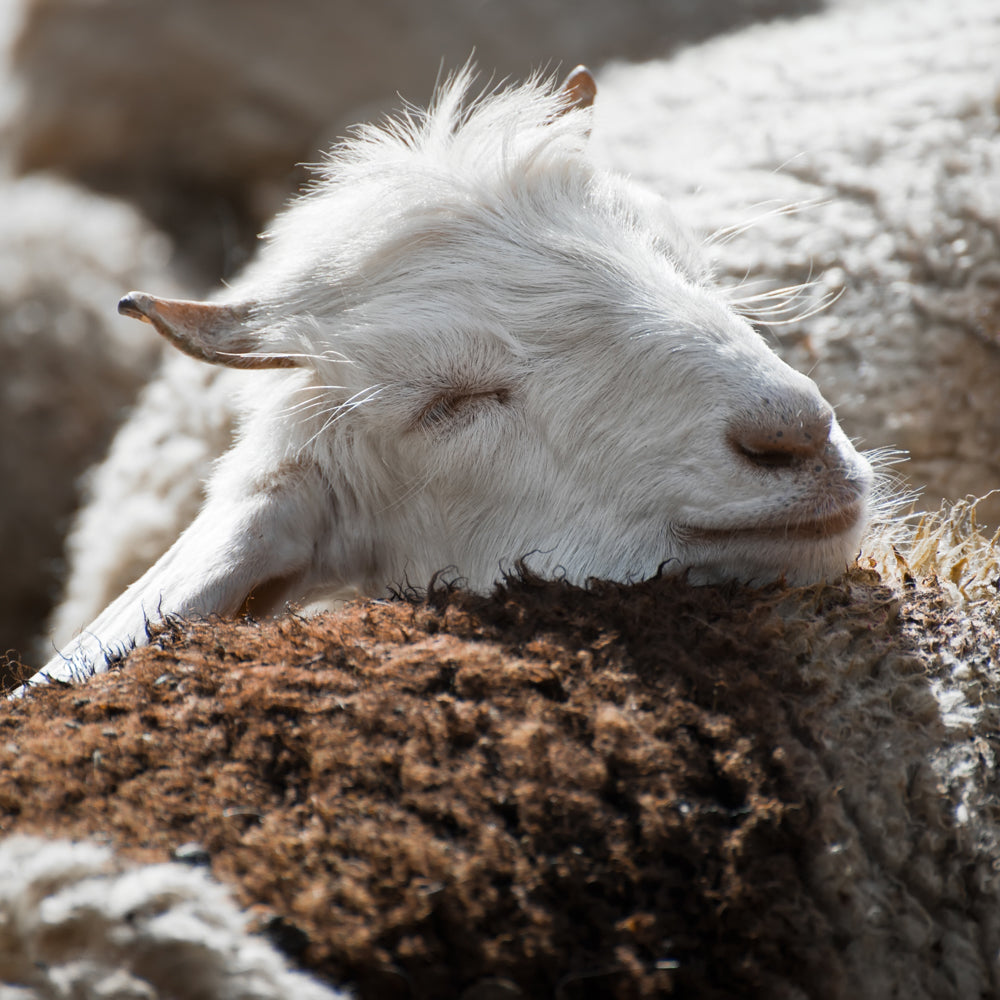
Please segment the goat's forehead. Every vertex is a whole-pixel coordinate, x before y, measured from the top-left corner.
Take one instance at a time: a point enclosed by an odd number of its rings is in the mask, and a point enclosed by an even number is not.
[[[325,346],[376,366],[394,352],[407,356],[424,344],[429,358],[453,351],[460,358],[479,351],[482,334],[525,351],[571,351],[580,347],[623,349],[634,340],[657,334],[704,346],[747,334],[712,287],[700,242],[677,220],[664,200],[625,179],[593,168],[582,153],[571,152],[525,164],[516,162],[463,174],[416,157],[407,170],[404,156],[394,168],[319,188],[283,218],[255,276],[267,290],[266,316],[287,320],[298,313],[325,321],[309,330],[329,330],[336,342]]]
[[[528,165],[515,161],[498,170],[480,170],[467,175],[415,157],[409,169],[384,170],[350,185],[342,182],[321,186],[280,219],[267,246],[264,266],[256,268],[258,276],[281,275],[286,281],[307,283],[320,276],[335,284],[340,280],[378,281],[432,265],[436,273],[480,267],[512,273],[520,268],[532,271],[540,282],[555,274],[552,268],[537,270],[540,261],[587,259],[596,268],[605,251],[620,258],[630,254],[639,267],[642,246],[654,245],[685,271],[703,274],[707,270],[699,242],[678,222],[662,199],[612,174],[595,170],[582,155],[567,155]]]
[[[486,206],[467,204],[463,210],[412,213],[389,235],[366,242],[353,262],[320,260],[293,281],[267,311],[286,329],[299,327],[295,314],[305,317],[303,349],[345,356],[361,365],[368,378],[379,382],[395,368],[424,361],[443,370],[492,361],[498,345],[515,358],[540,354],[573,360],[574,351],[592,365],[605,352],[662,355],[664,343],[693,357],[695,352],[724,350],[729,342],[755,337],[712,286],[692,274],[669,245],[606,212],[583,222],[559,209],[531,219],[512,220]]]

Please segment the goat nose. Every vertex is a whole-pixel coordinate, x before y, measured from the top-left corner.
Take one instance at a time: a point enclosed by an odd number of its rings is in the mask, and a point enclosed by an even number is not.
[[[732,422],[729,431],[729,442],[738,454],[755,466],[767,469],[789,468],[822,454],[827,446],[833,422],[833,410],[823,401],[821,405],[813,403],[800,410],[778,408],[752,416],[743,416]]]

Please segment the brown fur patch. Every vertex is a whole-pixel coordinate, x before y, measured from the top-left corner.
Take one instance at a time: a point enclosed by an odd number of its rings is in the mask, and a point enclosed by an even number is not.
[[[78,687],[53,687],[0,709],[0,831],[106,837],[131,856],[157,860],[193,840],[210,852],[213,870],[266,925],[299,945],[300,964],[336,982],[355,984],[360,997],[456,998],[491,976],[509,980],[528,998],[779,997],[796,988],[812,998],[839,996],[847,974],[842,944],[854,918],[817,875],[832,810],[852,801],[841,760],[864,755],[858,735],[831,730],[839,699],[865,699],[878,676],[900,677],[878,744],[905,755],[914,718],[922,741],[940,732],[925,676],[931,647],[957,637],[978,648],[997,639],[983,622],[960,617],[928,590],[904,598],[881,586],[875,574],[856,571],[840,585],[799,589],[690,588],[676,578],[586,590],[526,579],[488,598],[438,591],[425,603],[367,601],[309,621],[293,616],[267,623],[170,625],[117,671]],[[925,796],[915,775],[909,805],[919,824],[940,831],[950,815],[936,787]],[[966,905],[979,891],[971,867],[957,891]]]

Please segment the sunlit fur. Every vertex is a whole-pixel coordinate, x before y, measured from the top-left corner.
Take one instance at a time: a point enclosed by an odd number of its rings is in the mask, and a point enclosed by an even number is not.
[[[240,333],[258,355],[294,358],[300,368],[232,374],[243,397],[244,422],[237,442],[217,467],[202,514],[157,565],[44,669],[49,676],[78,676],[104,668],[104,652],[144,639],[144,620],[166,614],[234,614],[253,589],[268,582],[273,604],[350,592],[380,594],[400,585],[422,586],[439,570],[484,590],[522,557],[534,572],[583,583],[589,578],[640,579],[660,571],[688,571],[693,583],[728,579],[809,581],[838,574],[854,559],[865,524],[872,469],[847,440],[812,381],[784,365],[714,283],[699,241],[682,229],[663,201],[625,179],[597,169],[587,157],[588,110],[564,111],[557,88],[539,81],[470,99],[470,74],[464,73],[442,89],[432,110],[358,133],[323,164],[313,189],[276,221],[257,260],[225,299],[254,306]],[[789,440],[806,427],[824,427],[813,452],[803,456],[744,447],[743,440]]]

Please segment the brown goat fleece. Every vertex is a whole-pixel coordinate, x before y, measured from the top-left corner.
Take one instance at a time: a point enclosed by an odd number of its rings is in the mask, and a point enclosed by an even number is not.
[[[269,623],[168,623],[118,669],[78,686],[51,685],[0,708],[0,832],[107,838],[128,857],[160,861],[192,841],[204,847],[214,872],[304,969],[372,998],[585,998],[842,996],[881,930],[864,938],[860,902],[846,867],[887,871],[893,884],[882,904],[902,920],[914,899],[940,934],[992,891],[979,875],[994,847],[966,843],[953,818],[956,793],[927,763],[934,753],[956,752],[929,686],[956,654],[972,665],[997,659],[996,609],[956,609],[931,587],[893,591],[872,571],[856,569],[838,584],[801,588],[690,587],[678,579],[578,588],[526,578],[509,581],[489,599],[438,586],[424,599],[360,602],[312,619],[291,615]],[[891,828],[892,849],[881,853],[873,832],[893,821],[892,789],[878,806],[875,781],[905,786],[905,818]],[[947,873],[932,887],[913,859],[918,855]],[[975,738],[999,745],[996,728]]]

